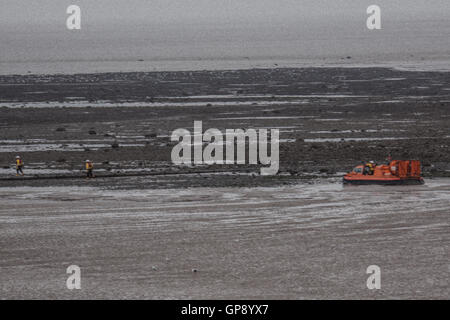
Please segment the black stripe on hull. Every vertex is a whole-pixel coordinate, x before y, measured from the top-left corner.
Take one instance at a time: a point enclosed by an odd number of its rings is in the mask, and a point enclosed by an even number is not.
[[[345,184],[360,185],[419,185],[424,184],[424,180],[422,179],[413,179],[391,180],[351,180],[343,178],[343,183]]]

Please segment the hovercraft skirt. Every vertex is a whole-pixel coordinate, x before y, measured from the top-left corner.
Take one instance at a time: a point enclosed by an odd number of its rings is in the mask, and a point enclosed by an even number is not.
[[[422,179],[400,179],[396,180],[388,179],[390,180],[376,179],[349,179],[343,178],[343,183],[345,184],[358,185],[419,185],[424,184],[424,180]]]

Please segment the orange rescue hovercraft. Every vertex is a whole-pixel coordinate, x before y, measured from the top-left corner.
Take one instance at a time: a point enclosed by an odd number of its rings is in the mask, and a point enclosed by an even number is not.
[[[364,184],[401,185],[404,184],[408,185],[415,184],[424,184],[424,180],[421,176],[421,168],[420,161],[416,160],[392,160],[389,164],[375,165],[371,168],[371,164],[356,166],[353,171],[345,175],[343,179],[343,184],[355,184],[359,185]]]

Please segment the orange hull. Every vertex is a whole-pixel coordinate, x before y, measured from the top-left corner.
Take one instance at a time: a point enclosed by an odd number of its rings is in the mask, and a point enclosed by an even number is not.
[[[362,165],[358,166],[351,172],[345,175],[343,179],[343,184],[371,184],[394,185],[399,185],[424,184],[424,180],[421,176],[420,162],[416,160],[408,160],[404,161],[398,160],[394,160],[388,165],[381,165],[374,167],[370,174],[365,170],[368,168]]]

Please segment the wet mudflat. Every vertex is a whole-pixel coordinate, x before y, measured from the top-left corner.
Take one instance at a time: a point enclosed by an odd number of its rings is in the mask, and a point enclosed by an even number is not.
[[[296,176],[347,171],[364,160],[373,160],[381,164],[390,153],[394,159],[420,159],[426,174],[433,176],[450,176],[450,72],[403,71],[384,68],[355,68],[256,69],[252,70],[174,72],[155,72],[55,75],[0,76],[0,180],[13,174],[14,157],[19,153],[24,160],[26,172],[31,176],[54,175],[78,175],[86,159],[93,160],[97,173],[120,174],[130,172],[165,172],[177,170],[182,173],[190,173],[192,168],[175,167],[171,160],[171,152],[175,143],[169,139],[173,131],[181,127],[191,131],[195,121],[203,121],[203,129],[216,128],[223,132],[227,129],[274,128],[280,130],[280,172]],[[242,166],[224,168],[231,171],[245,169],[248,173],[259,171],[255,166]],[[224,170],[222,166],[211,168],[211,170]]]
[[[0,298],[264,298],[271,299],[336,298],[449,298],[449,178],[450,170],[450,77],[448,72],[401,71],[383,68],[305,68],[220,71],[114,73],[103,74],[0,76]],[[280,130],[280,170],[278,175],[266,177],[259,176],[259,167],[250,165],[175,166],[170,156],[174,143],[169,139],[172,131],[182,127],[191,130],[195,121],[203,121],[203,129],[275,128]],[[423,186],[382,187],[344,187],[340,184],[343,173],[364,159],[383,163],[388,154],[397,159],[421,159],[427,184]],[[370,291],[366,288],[366,267],[374,264],[380,266],[382,273],[382,290]],[[66,290],[66,267],[79,264],[82,271],[82,290]],[[83,180],[81,170],[85,159],[94,160],[96,180]],[[19,153],[25,161],[25,177],[14,177],[14,158]]]
[[[250,299],[359,298],[449,298],[450,206],[450,178],[428,179],[424,186],[374,186],[344,187],[335,179],[325,179],[273,187],[238,187],[155,189],[126,188],[113,190],[87,183],[83,186],[0,187],[1,206],[0,211],[0,299],[34,298],[54,299],[63,298],[125,298],[166,299],[177,298],[196,299],[245,298]],[[66,268],[73,264],[81,266],[82,289],[71,291],[66,288]],[[366,288],[366,267],[374,264],[381,268],[381,290],[371,290]],[[162,177],[143,177],[150,185]]]

